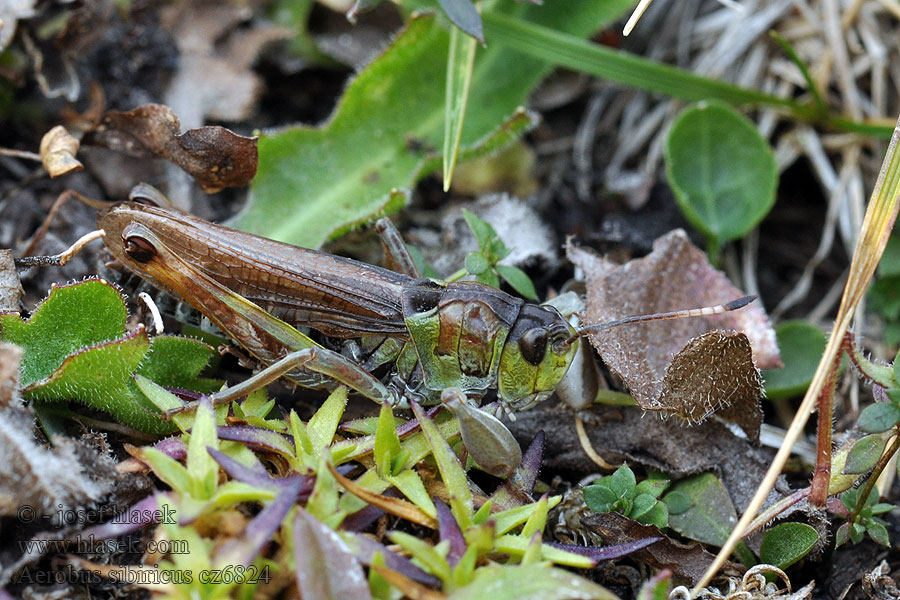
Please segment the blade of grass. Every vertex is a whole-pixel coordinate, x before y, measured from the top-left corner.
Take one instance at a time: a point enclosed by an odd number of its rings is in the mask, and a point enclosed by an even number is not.
[[[840,360],[844,336],[850,326],[854,313],[870,282],[885,247],[897,215],[900,192],[900,153],[896,150],[900,135],[900,120],[898,120],[877,181],[873,190],[851,263],[850,273],[831,335],[814,377],[779,450],[752,500],[721,550],[702,578],[691,591],[691,598],[696,597],[723,565],[754,518],[775,482],[818,401],[830,403],[834,390],[825,388],[836,363]],[[812,489],[816,488],[817,478],[828,478],[828,470],[821,471],[818,466]],[[830,471],[830,448],[827,449],[828,468]]]
[[[690,101],[716,99],[738,106],[766,106],[784,110],[797,119],[874,137],[889,138],[894,127],[878,122],[857,122],[838,115],[822,115],[815,103],[795,101],[717,80],[709,79],[669,65],[660,63],[584,40],[510,16],[487,11],[483,16],[486,36],[491,42],[500,44],[555,65],[573,69],[640,89]]]
[[[475,38],[465,34],[458,28],[451,28],[447,66],[445,108],[443,151],[443,188],[445,192],[449,190],[454,168],[457,160],[474,66],[474,61],[477,45]]]

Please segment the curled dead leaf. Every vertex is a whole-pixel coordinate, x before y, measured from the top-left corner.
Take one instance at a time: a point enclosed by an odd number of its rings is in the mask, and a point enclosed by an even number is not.
[[[80,145],[79,141],[62,126],[58,125],[46,133],[43,137],[40,144],[40,155],[44,168],[52,178],[83,169],[82,163],[75,158]]]
[[[209,126],[192,129],[179,134],[180,122],[171,109],[163,105],[147,104],[126,112],[108,111],[100,124],[85,136],[84,143],[100,146],[139,157],[150,158],[163,158],[171,161],[192,176],[206,193],[214,193],[228,187],[239,187],[247,185],[255,175],[258,162],[257,138],[241,136],[223,127]]]
[[[700,317],[625,325],[592,334],[589,339],[610,369],[620,375],[642,409],[676,414],[692,422],[699,422],[714,412],[722,418],[737,421],[752,439],[757,439],[762,415],[759,405],[762,387],[757,366],[780,365],[775,335],[762,308],[756,302],[738,311]],[[745,294],[709,264],[704,253],[692,245],[683,231],[676,230],[658,239],[651,254],[618,266],[571,244],[566,248],[569,259],[585,271],[587,288],[586,323],[602,323],[630,316],[701,307],[731,301]],[[735,330],[743,333],[703,336],[714,330]]]

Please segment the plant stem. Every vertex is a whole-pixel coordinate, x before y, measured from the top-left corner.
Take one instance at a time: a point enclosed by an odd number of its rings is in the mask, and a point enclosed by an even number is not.
[[[841,360],[842,353],[838,351],[830,366],[825,383],[817,399],[818,418],[817,423],[817,440],[816,465],[810,491],[809,501],[814,506],[824,506],[827,500],[831,469],[833,401],[836,379]]]

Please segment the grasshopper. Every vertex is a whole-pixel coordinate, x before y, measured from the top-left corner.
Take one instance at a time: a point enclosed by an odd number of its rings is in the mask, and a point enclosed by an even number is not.
[[[747,297],[716,307],[634,317],[576,330],[554,307],[529,303],[491,287],[472,282],[446,283],[421,277],[395,228],[384,218],[377,225],[391,270],[318,251],[297,247],[214,224],[175,209],[128,202],[113,206],[97,219],[108,249],[115,260],[155,286],[187,301],[269,369],[213,399],[223,403],[282,375],[304,387],[326,388],[340,382],[373,401],[395,405],[405,398],[427,404],[443,402],[459,417],[463,441],[475,461],[485,470],[501,476],[513,471],[522,457],[517,442],[498,419],[472,406],[492,389],[507,412],[529,409],[549,397],[562,384],[578,354],[580,338],[587,333],[624,323],[722,312],[742,307],[754,298]],[[323,335],[332,348],[317,343],[294,327],[310,328]]]

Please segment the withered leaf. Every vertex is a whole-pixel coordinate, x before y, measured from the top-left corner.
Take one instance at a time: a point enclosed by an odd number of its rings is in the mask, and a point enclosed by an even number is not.
[[[660,541],[635,552],[632,557],[657,569],[670,568],[676,578],[694,583],[700,579],[715,557],[701,547],[700,543],[682,544],[662,535],[656,526],[641,524],[619,513],[612,512],[594,514],[581,519],[581,524],[586,528],[598,534],[609,544],[623,544],[651,537],[664,537]]]
[[[108,111],[99,126],[85,136],[84,143],[100,146],[143,158],[163,158],[171,161],[192,176],[206,193],[213,193],[228,187],[238,187],[247,185],[256,173],[258,161],[257,138],[241,136],[221,126],[207,126],[189,130],[179,134],[180,122],[171,109],[163,105],[147,104],[126,112]]]
[[[20,308],[20,302],[24,295],[24,292],[17,272],[11,250],[4,249],[0,251],[0,312],[18,312]]]
[[[685,427],[680,420],[647,418],[639,407],[614,407],[595,405],[580,412],[590,443],[606,461],[616,464],[625,462],[679,477],[711,470],[721,479],[739,511],[743,511],[771,463],[771,452],[752,444],[749,440],[735,435],[722,423],[710,420],[692,427]],[[509,428],[520,441],[529,440],[537,430],[547,431],[543,468],[586,474],[596,472],[596,466],[586,455],[578,439],[572,412],[566,407],[547,402],[531,410],[518,413],[516,421],[509,423]]]
[[[46,133],[43,137],[40,144],[40,155],[44,168],[52,179],[67,173],[83,169],[82,163],[75,158],[80,145],[78,140],[73,136],[62,126],[58,125]]]
[[[662,387],[662,394],[658,402],[660,410],[673,412],[693,423],[703,422],[710,414],[716,414],[719,418],[738,424],[752,440],[758,441],[763,416],[760,401],[763,391],[762,379],[752,360],[750,343],[745,334],[738,332],[712,331],[692,339],[674,358],[666,371]]]
[[[738,421],[752,437],[758,428],[761,415],[758,406],[761,387],[756,365],[780,364],[775,335],[762,308],[756,302],[739,310],[717,315],[624,325],[592,334],[590,340],[609,368],[621,376],[642,409],[673,412],[691,421],[698,421],[713,408],[723,409],[740,400],[747,402],[736,409]],[[704,253],[692,245],[683,231],[676,230],[657,240],[650,255],[618,266],[570,244],[567,250],[569,259],[585,271],[587,283],[586,323],[602,323],[629,316],[693,308],[724,303],[742,297],[744,293],[732,285],[723,274],[710,266]],[[747,337],[700,338],[687,348],[690,341],[708,332],[721,329],[742,331]],[[668,374],[676,356],[676,370]],[[723,360],[731,360],[729,365],[715,364]]]

